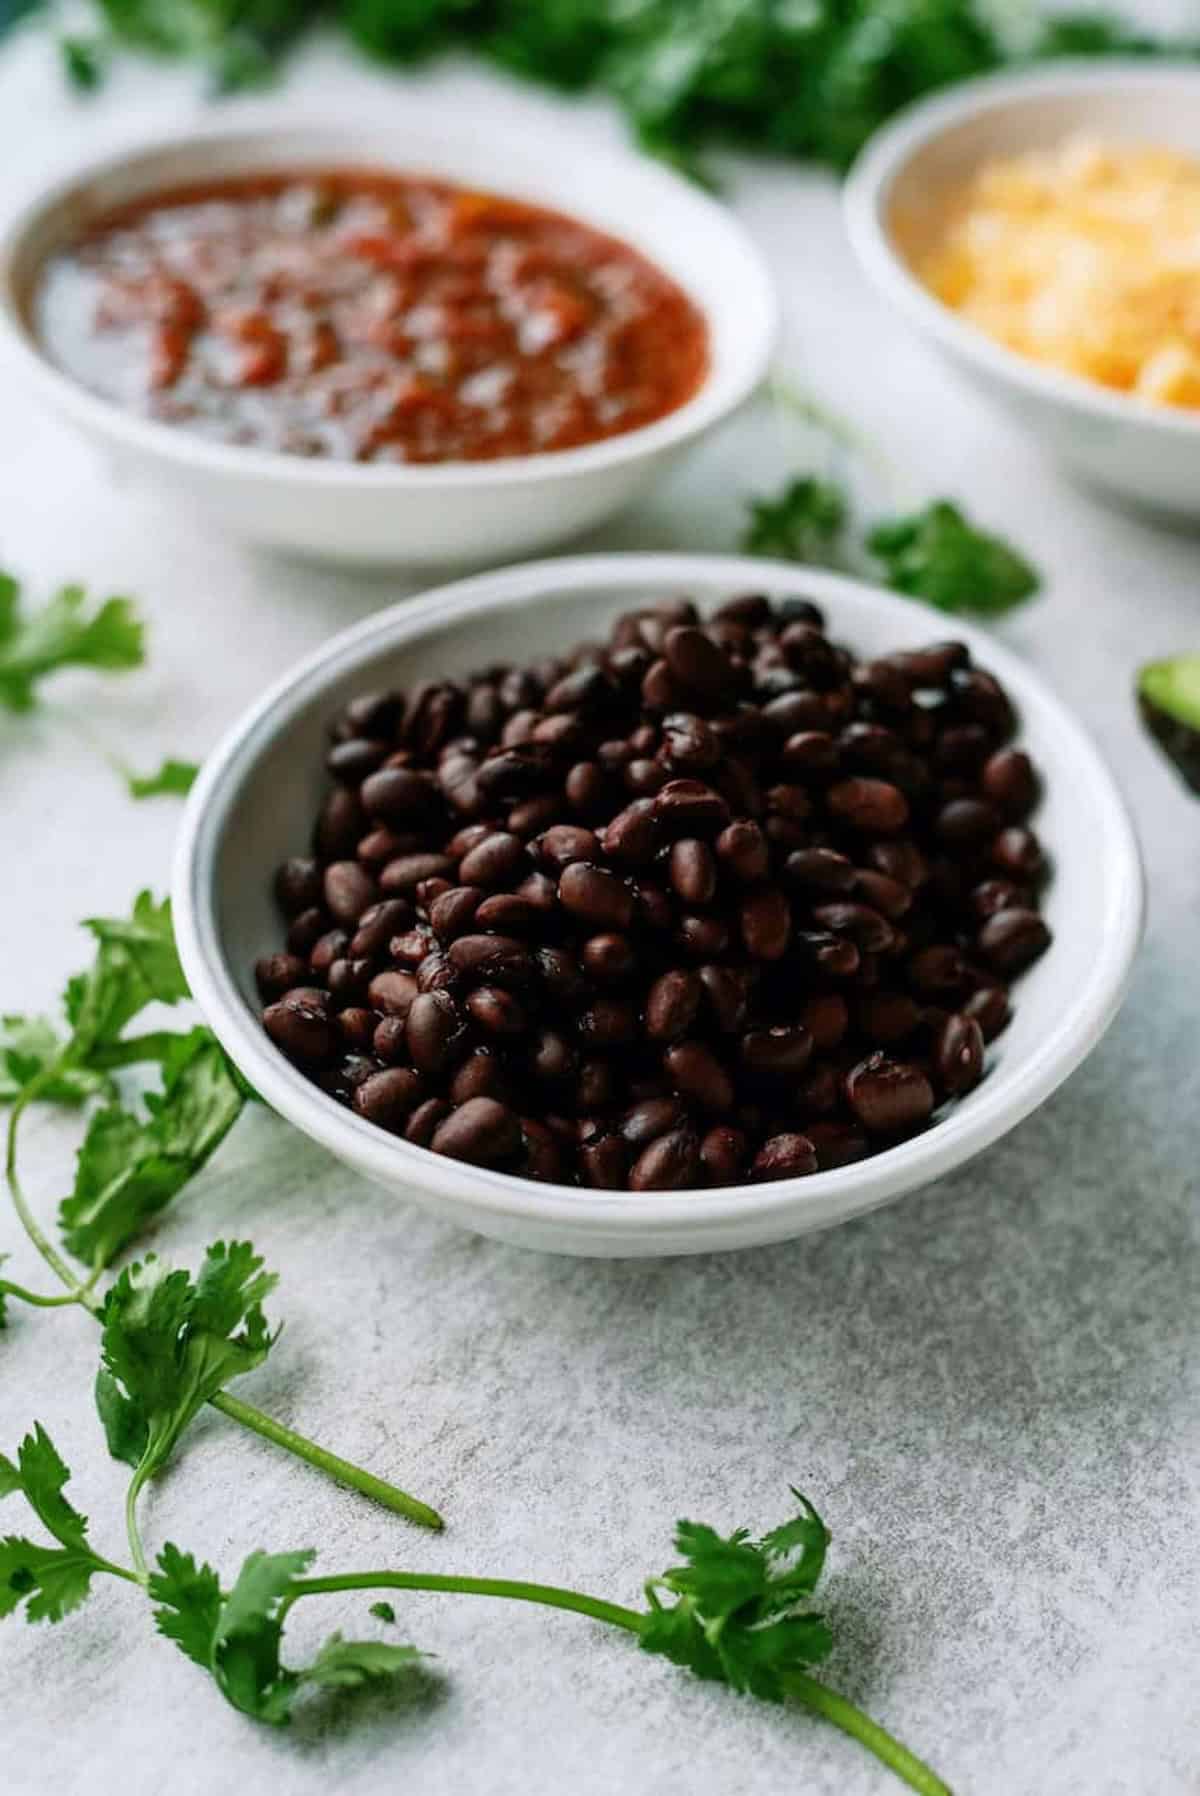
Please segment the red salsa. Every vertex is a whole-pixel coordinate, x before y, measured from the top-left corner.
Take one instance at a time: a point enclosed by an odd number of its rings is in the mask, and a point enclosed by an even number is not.
[[[630,246],[557,212],[428,179],[355,169],[253,177],[165,192],[107,215],[45,265],[34,297],[35,329],[53,361],[87,387],[131,410],[216,441],[346,461],[432,463],[564,450],[644,426],[681,406],[697,391],[708,365],[705,319],[678,285]]]

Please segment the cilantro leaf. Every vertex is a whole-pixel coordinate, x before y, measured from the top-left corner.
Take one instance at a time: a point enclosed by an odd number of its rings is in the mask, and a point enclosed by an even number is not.
[[[382,1600],[370,1605],[369,1612],[372,1616],[388,1624],[394,1624],[396,1620],[396,1612],[391,1603]]]
[[[201,1028],[168,1040],[163,1061],[163,1089],[145,1094],[146,1119],[115,1103],[95,1112],[79,1151],[73,1193],[60,1205],[60,1223],[68,1250],[87,1263],[109,1263],[203,1166],[240,1115],[246,1094],[219,1044],[207,1029]]]
[[[1033,566],[1006,542],[973,526],[958,507],[947,501],[936,501],[921,511],[875,526],[866,539],[868,552],[883,564],[884,577],[890,586],[948,612],[991,616],[1005,613],[1039,590],[1040,578]]]
[[[149,1585],[157,1627],[190,1658],[210,1672],[227,1701],[243,1713],[268,1724],[283,1725],[288,1721],[296,1696],[305,1684],[321,1687],[350,1687],[412,1668],[424,1656],[412,1645],[346,1641],[337,1632],[328,1638],[310,1665],[289,1669],[281,1661],[283,1621],[299,1580],[314,1561],[312,1551],[248,1555],[229,1595],[222,1594],[216,1573],[169,1544],[160,1555]]]
[[[62,1054],[65,1045],[48,1019],[9,1014],[0,1017],[0,1105],[13,1102],[32,1080],[47,1072]],[[64,1065],[38,1089],[42,1100],[76,1106],[110,1089],[110,1083],[103,1073],[90,1068]]]
[[[58,46],[63,68],[69,82],[74,88],[84,93],[93,91],[100,85],[103,71],[103,46],[98,40],[74,35],[65,35],[60,37]]]
[[[159,1632],[176,1643],[182,1652],[205,1670],[211,1669],[212,1648],[223,1598],[217,1574],[208,1564],[197,1565],[193,1557],[167,1542],[158,1558],[158,1569],[150,1575],[149,1589],[150,1597],[162,1606],[155,1610],[155,1621]]]
[[[327,1687],[355,1687],[373,1679],[392,1675],[415,1664],[426,1655],[412,1645],[396,1645],[374,1641],[346,1641],[336,1632],[325,1641],[312,1663],[301,1673],[303,1681]]]
[[[88,1597],[92,1575],[114,1569],[91,1549],[87,1541],[87,1521],[62,1494],[70,1473],[41,1424],[21,1442],[16,1463],[0,1454],[0,1498],[20,1491],[58,1545],[49,1547],[16,1535],[0,1538],[0,1619],[11,1614],[25,1601],[27,1621],[59,1621]]]
[[[97,1383],[97,1403],[113,1455],[136,1465],[139,1483],[159,1472],[197,1411],[231,1381],[264,1361],[273,1342],[260,1306],[277,1281],[248,1242],[216,1243],[209,1247],[195,1282],[185,1270],[171,1271],[154,1255],[124,1270],[107,1295],[102,1312],[102,1364]]]
[[[159,796],[187,796],[199,772],[199,764],[169,757],[163,760],[156,772],[147,776],[141,776],[131,773],[126,777],[131,798],[138,800]]]
[[[59,1622],[89,1596],[91,1577],[103,1568],[87,1550],[44,1546],[20,1536],[0,1537],[0,1619],[11,1615],[24,1600],[26,1620]]]
[[[792,480],[777,498],[762,498],[750,502],[751,519],[740,544],[745,553],[823,565],[836,558],[835,549],[843,533],[848,513],[846,490],[836,484],[809,475]]]
[[[70,980],[63,1000],[73,1031],[71,1054],[76,1061],[86,1061],[97,1044],[114,1042],[131,1019],[153,1001],[173,1005],[189,995],[174,940],[169,899],[157,904],[148,890],[137,895],[130,918],[91,918],[85,924],[99,944],[92,968]]]
[[[35,702],[37,681],[66,666],[87,666],[108,671],[123,671],[140,666],[144,660],[143,627],[129,599],[111,597],[89,615],[83,587],[65,586],[44,606],[33,612],[22,611],[18,583],[9,575],[0,575],[0,704],[18,712],[30,709]]]
[[[814,1508],[798,1491],[793,1493],[801,1507],[796,1517],[755,1542],[743,1528],[725,1538],[707,1524],[680,1521],[674,1542],[684,1562],[647,1585],[650,1608],[640,1636],[641,1649],[664,1656],[702,1678],[725,1683],[768,1700],[781,1701],[786,1693],[786,1674],[821,1661],[832,1648],[832,1636],[822,1616],[806,1607],[822,1571],[829,1536]],[[662,1601],[660,1591],[677,1599],[669,1605]]]

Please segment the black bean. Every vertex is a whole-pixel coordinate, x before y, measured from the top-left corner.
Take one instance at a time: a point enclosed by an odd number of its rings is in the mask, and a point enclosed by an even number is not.
[[[576,861],[593,862],[599,858],[601,851],[600,841],[592,831],[581,826],[557,823],[539,836],[533,845],[538,856],[548,865],[561,869]]]
[[[424,852],[403,855],[387,863],[383,869],[379,879],[380,889],[389,896],[415,893],[417,886],[427,879],[438,877],[453,879],[457,871],[454,861],[447,855],[434,852]]]
[[[853,1111],[870,1134],[893,1135],[908,1132],[928,1120],[934,1107],[934,1093],[928,1080],[917,1066],[893,1060],[881,1053],[875,1053],[860,1062],[846,1075],[846,1094]]]
[[[694,1182],[699,1170],[699,1144],[695,1133],[690,1128],[680,1128],[660,1136],[640,1153],[629,1173],[629,1189],[637,1191],[673,1190],[686,1188]]]
[[[824,1121],[816,1121],[806,1125],[805,1131],[816,1155],[818,1170],[825,1171],[854,1163],[869,1155],[870,1146],[865,1134],[850,1124]]]
[[[860,949],[870,953],[886,953],[895,945],[896,936],[892,926],[879,912],[864,904],[842,900],[829,902],[814,907],[812,914],[814,919],[821,927],[839,935],[848,936]]]
[[[658,792],[654,801],[654,814],[659,823],[672,834],[722,829],[729,820],[729,808],[724,798],[709,785],[695,779],[675,779],[666,782]]]
[[[765,878],[770,868],[769,845],[759,824],[753,820],[743,819],[730,824],[717,835],[714,846],[719,861],[735,878],[746,883],[755,883]]]
[[[281,997],[289,990],[303,985],[308,969],[306,962],[297,955],[290,953],[278,953],[258,959],[255,969],[256,982],[260,994],[266,1001]]]
[[[989,965],[1006,978],[1011,978],[1031,964],[1049,946],[1050,932],[1042,918],[1034,911],[1022,908],[1008,908],[995,912],[983,925],[978,938],[980,951]]]
[[[933,1047],[933,1065],[941,1090],[948,1095],[957,1095],[973,1088],[982,1076],[984,1056],[984,1039],[979,1022],[968,1015],[951,1013],[938,1030]]]
[[[672,675],[684,689],[710,700],[724,696],[735,684],[733,667],[720,647],[702,630],[690,625],[679,625],[667,631],[663,645],[664,656]]]
[[[364,832],[365,814],[357,795],[347,788],[339,786],[329,793],[320,810],[314,832],[314,844],[321,859],[330,861],[353,854],[357,843]]]
[[[428,772],[399,767],[386,767],[370,774],[363,782],[361,790],[362,803],[369,815],[387,824],[412,826],[418,823],[436,808],[438,795],[433,781]]]
[[[405,899],[389,899],[368,907],[358,918],[358,927],[347,947],[351,958],[372,957],[382,955],[393,937],[403,931],[413,919],[412,907]]]
[[[703,905],[712,899],[716,891],[717,869],[712,851],[705,842],[696,838],[680,838],[672,845],[669,862],[671,883],[678,896],[688,904]]]
[[[682,1127],[688,1120],[687,1106],[677,1097],[647,1098],[631,1106],[621,1117],[618,1125],[621,1138],[634,1153],[640,1153],[643,1148],[664,1134]]]
[[[344,955],[349,945],[350,935],[346,930],[340,928],[326,931],[314,944],[309,956],[309,965],[312,972],[322,978],[327,975],[330,967],[336,960]]]
[[[755,1076],[772,1080],[795,1078],[807,1065],[813,1052],[814,1042],[811,1033],[802,1024],[790,1025],[776,1025],[765,1029],[753,1030],[744,1035],[739,1045],[740,1058],[744,1067]]]
[[[962,1014],[978,1023],[985,1042],[991,1042],[1001,1033],[1009,1020],[1010,1010],[1007,992],[1000,986],[985,986],[972,993],[962,1005]]]
[[[578,1161],[582,1182],[589,1187],[599,1189],[622,1189],[626,1186],[627,1152],[619,1137],[609,1133],[579,1148]]]
[[[1010,748],[999,750],[991,755],[982,769],[981,784],[986,796],[1010,819],[1020,821],[1031,811],[1038,797],[1037,777],[1029,757],[1022,751]]]
[[[616,815],[604,829],[601,839],[604,854],[610,859],[627,866],[638,867],[649,864],[659,844],[659,830],[654,799],[647,797],[635,800]],[[591,857],[571,855],[571,859],[587,859]]]
[[[470,993],[466,1001],[467,1009],[477,1025],[488,1034],[504,1037],[521,1035],[527,1027],[526,1013],[519,1001],[502,987],[480,986]]]
[[[990,844],[989,860],[1004,874],[1014,879],[1029,882],[1038,880],[1044,869],[1043,853],[1036,836],[1025,827],[1009,826],[999,832]]]
[[[328,1060],[334,1052],[336,1037],[329,1015],[330,1003],[327,993],[311,987],[296,987],[263,1012],[264,1027],[277,1046],[292,1060],[310,1064],[320,1064]]]
[[[489,1048],[481,1047],[468,1054],[455,1070],[450,1080],[447,1095],[454,1106],[460,1106],[476,1098],[484,1097],[493,1099],[500,1103],[513,1102],[514,1094],[505,1067]]]
[[[372,1073],[358,1084],[354,1090],[353,1107],[359,1115],[393,1133],[403,1133],[411,1114],[424,1095],[423,1084],[419,1074],[409,1068],[390,1067]]]
[[[520,1122],[512,1111],[492,1098],[481,1096],[470,1099],[452,1112],[434,1130],[430,1144],[433,1151],[470,1164],[493,1166],[513,1157],[522,1145]]]
[[[413,1000],[407,1013],[406,1042],[413,1065],[421,1071],[432,1075],[441,1071],[448,1063],[463,1033],[462,1017],[453,998],[444,989],[419,993]]]
[[[743,1130],[724,1124],[710,1129],[701,1140],[699,1148],[700,1171],[706,1184],[716,1186],[735,1184],[741,1181],[747,1152],[747,1139]]]
[[[800,1007],[798,1021],[812,1037],[815,1049],[823,1053],[832,1051],[840,1045],[849,1029],[849,1010],[844,996],[836,993],[825,993],[807,998]]]
[[[299,957],[307,957],[328,928],[330,919],[322,908],[311,907],[298,913],[290,922],[286,938],[287,950]]]
[[[504,935],[471,934],[459,937],[451,943],[447,952],[447,959],[454,972],[469,979],[504,985],[523,985],[533,974],[533,961],[529,949],[519,939]]]
[[[785,1132],[769,1137],[752,1160],[749,1177],[755,1182],[808,1175],[817,1170],[818,1162],[815,1148],[807,1135],[794,1132]]]
[[[592,925],[619,930],[627,929],[633,919],[634,901],[632,890],[616,876],[591,863],[573,862],[563,872],[559,880],[558,893],[560,903],[573,915]]]
[[[778,887],[768,885],[754,889],[742,899],[739,908],[739,921],[742,939],[747,952],[756,960],[774,961],[780,959],[786,951],[791,935],[791,909],[788,899]]]
[[[637,957],[629,936],[616,932],[604,932],[588,938],[582,946],[581,957],[584,969],[591,978],[602,985],[623,984],[631,978],[637,966]]]
[[[497,832],[487,836],[463,857],[458,868],[459,879],[464,884],[491,887],[509,884],[522,866],[527,865],[524,845],[516,835],[506,832]]]
[[[318,861],[309,857],[292,857],[282,863],[275,876],[274,889],[277,902],[285,916],[293,918],[302,912],[321,905],[323,898],[321,870]]]
[[[895,785],[883,780],[861,777],[837,782],[828,789],[827,802],[833,815],[853,828],[871,834],[894,834],[902,830],[908,820],[909,807],[902,791]]]
[[[797,849],[789,855],[784,864],[784,876],[789,885],[796,889],[817,894],[838,895],[849,892],[854,888],[857,876],[855,867],[847,857],[827,848]]]
[[[731,1109],[734,1095],[733,1085],[725,1069],[712,1051],[702,1043],[690,1040],[677,1043],[666,1050],[663,1056],[663,1067],[673,1088],[684,1098],[697,1104],[700,1108],[720,1113]]]
[[[660,976],[650,987],[645,1003],[645,1029],[650,1039],[659,1043],[680,1039],[685,1035],[698,1014],[702,1000],[703,988],[700,975],[686,969],[673,969]]]

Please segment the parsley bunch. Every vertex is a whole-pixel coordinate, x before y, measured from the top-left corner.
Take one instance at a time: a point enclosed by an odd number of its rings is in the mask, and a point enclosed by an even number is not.
[[[172,1007],[189,996],[171,928],[170,905],[142,892],[127,918],[92,918],[85,924],[97,944],[91,966],[68,981],[63,1001],[65,1031],[46,1018],[10,1015],[0,1019],[0,1103],[10,1104],[5,1165],[9,1194],[28,1238],[65,1289],[62,1295],[40,1294],[0,1277],[0,1326],[5,1322],[5,1298],[46,1308],[78,1304],[103,1323],[105,1346],[101,1410],[110,1445],[117,1457],[129,1457],[137,1443],[139,1487],[160,1468],[192,1414],[206,1402],[336,1479],[422,1525],[440,1529],[441,1517],[429,1506],[236,1399],[223,1387],[262,1361],[271,1344],[258,1304],[273,1284],[242,1249],[212,1248],[194,1288],[183,1274],[169,1274],[152,1258],[122,1273],[103,1300],[96,1293],[102,1275],[208,1162],[252,1095],[208,1028],[128,1030],[152,1003]],[[70,1192],[60,1203],[58,1219],[65,1254],[45,1233],[25,1195],[19,1173],[19,1128],[25,1111],[36,1101],[91,1108]],[[155,1399],[151,1382],[183,1378],[189,1408]],[[130,1096],[122,1091],[118,1075],[134,1066],[149,1069],[158,1080]],[[139,1341],[140,1376],[121,1343],[132,1337]],[[82,1262],[87,1274],[78,1275],[66,1254]]]
[[[1037,571],[1010,543],[973,525],[958,506],[940,499],[913,514],[877,523],[865,536],[861,549],[875,565],[869,571],[897,591],[922,599],[944,612],[987,617],[1004,614],[1034,594],[1041,584]],[[828,480],[806,476],[792,479],[777,496],[750,501],[750,519],[740,544],[745,552],[819,565],[838,566],[846,559],[845,531],[850,508],[845,488]]]

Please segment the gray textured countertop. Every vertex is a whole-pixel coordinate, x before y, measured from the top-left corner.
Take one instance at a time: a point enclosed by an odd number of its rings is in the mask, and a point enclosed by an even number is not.
[[[1149,934],[1130,999],[1107,1040],[1050,1104],[954,1178],[866,1220],[787,1246],[722,1258],[616,1265],[537,1257],[454,1232],[357,1181],[267,1113],[248,1116],[158,1233],[157,1248],[185,1260],[215,1235],[250,1233],[280,1273],[284,1338],[244,1394],[442,1505],[450,1526],[441,1540],[410,1530],[208,1414],[144,1512],[149,1542],[173,1538],[231,1570],[252,1547],[318,1546],[324,1568],[387,1564],[541,1577],[633,1602],[644,1574],[666,1564],[676,1515],[768,1526],[784,1514],[789,1481],[809,1488],[835,1531],[827,1604],[840,1642],[828,1676],[924,1753],[965,1796],[1180,1796],[1200,1788],[1200,1646],[1197,1120],[1200,1103],[1200,816],[1137,730],[1129,698],[1132,667],[1149,653],[1200,645],[1200,549],[1077,491],[911,343],[860,284],[842,239],[833,182],[791,166],[730,164],[732,199],[771,257],[788,309],[792,373],[881,441],[916,495],[951,490],[1026,547],[1048,572],[1048,594],[1004,630],[1091,725],[1137,811],[1152,893]],[[32,1792],[419,1791],[422,1796],[786,1793],[867,1796],[897,1788],[860,1750],[819,1723],[701,1686],[582,1619],[461,1600],[412,1598],[398,1631],[440,1655],[422,1689],[338,1703],[277,1736],[244,1723],[152,1629],[135,1593],[114,1586],[57,1630],[4,1624],[0,1780],[16,1796]],[[68,575],[139,595],[153,624],[149,669],[129,681],[73,685],[94,731],[141,762],[203,751],[269,677],[332,631],[400,591],[396,581],[341,577],[248,554],[110,484],[81,446],[0,386],[0,558],[39,590]],[[123,908],[139,883],[166,884],[174,806],[129,804],[97,756],[53,713],[1,727],[3,1008],[44,1008],[86,951],[76,919]],[[83,1315],[20,1312],[0,1345],[0,1447],[40,1417],[62,1446],[100,1546],[120,1551],[122,1473],[106,1458],[89,1401],[96,1331]],[[64,98],[42,42],[15,42],[0,59],[0,197],[65,150],[178,113],[185,86],[125,74],[97,104]],[[592,546],[729,546],[742,492],[771,483],[807,446],[762,415],[747,419]],[[396,95],[386,79],[314,55],[296,73],[295,96]],[[74,1132],[42,1121],[30,1129],[29,1184],[49,1205],[69,1171]],[[501,113],[551,102],[450,73],[442,87]],[[302,1639],[361,1620],[364,1602],[332,1600],[294,1624]],[[15,1249],[14,1276],[37,1271],[0,1214],[0,1251]],[[612,135],[610,120],[579,108],[579,132]]]

